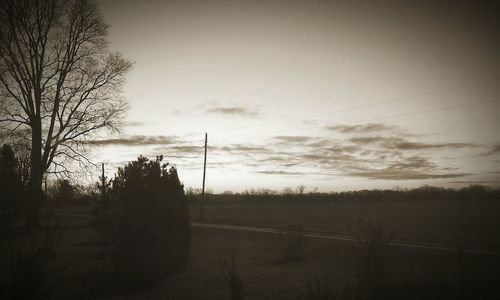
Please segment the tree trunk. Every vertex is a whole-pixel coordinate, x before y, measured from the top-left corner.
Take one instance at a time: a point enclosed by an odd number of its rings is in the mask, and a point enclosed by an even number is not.
[[[31,161],[31,180],[30,184],[31,200],[28,206],[27,227],[32,228],[40,226],[39,214],[39,210],[42,200],[42,181],[43,175],[41,149],[42,151],[41,128],[41,121],[38,117],[34,122],[32,129],[32,138]]]

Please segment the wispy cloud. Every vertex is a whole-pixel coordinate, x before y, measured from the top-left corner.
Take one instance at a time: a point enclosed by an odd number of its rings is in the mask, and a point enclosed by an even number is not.
[[[400,142],[393,145],[392,146],[398,149],[405,150],[411,150],[434,149],[441,149],[446,148],[451,149],[474,148],[478,147],[478,145],[471,143],[430,143],[414,142],[402,141],[404,142]]]
[[[342,125],[344,124],[330,126],[326,126],[325,129],[333,131],[337,131],[343,133],[368,133],[384,131],[389,131],[394,130],[399,128],[397,127],[392,125],[388,125],[379,123],[367,123],[369,124],[351,125]]]
[[[219,147],[213,146],[209,146],[209,150],[213,150],[218,151],[233,153],[242,153],[246,152],[257,153],[267,153],[267,151],[266,147],[261,145],[243,144],[230,144],[230,145]]]
[[[490,151],[487,152],[482,155],[486,156],[493,155],[493,154],[500,153],[500,143],[499,143],[495,145],[490,148]]]
[[[314,138],[307,136],[276,136],[273,138],[281,142],[296,143],[303,143],[311,140]]]
[[[442,149],[453,149],[472,148],[476,148],[480,146],[473,143],[428,143],[412,141],[406,138],[393,136],[389,137],[385,136],[363,136],[361,137],[354,137],[349,139],[349,141],[359,145],[381,144],[379,146],[389,149],[409,150]]]
[[[335,172],[345,176],[363,177],[368,179],[387,180],[418,180],[452,178],[459,178],[471,175],[454,165],[438,165],[434,160],[437,154],[436,150],[450,151],[464,149],[473,149],[484,147],[473,143],[434,143],[422,141],[423,136],[409,133],[405,134],[402,128],[396,126],[381,124],[366,124],[357,126],[338,125],[330,129],[349,134],[349,136],[338,136],[334,138],[305,136],[275,136],[268,150],[275,150],[257,157],[255,167],[267,162],[275,165],[277,169],[273,172],[277,174],[286,169],[286,172],[299,172],[305,167],[314,168],[320,172],[327,173]]]
[[[128,136],[113,138],[94,140],[93,144],[101,146],[117,145],[130,146],[160,145],[168,145],[178,143],[179,141],[178,137],[174,136],[154,135],[156,136],[135,135],[131,135],[133,136]]]
[[[458,178],[472,175],[468,173],[449,172],[451,168],[441,167],[426,157],[420,156],[410,156],[408,157],[403,157],[382,163],[375,167],[364,164],[349,165],[344,168],[344,173],[350,176],[363,177],[368,179],[385,180],[420,180],[431,179],[454,178]]]
[[[218,114],[237,116],[252,117],[258,116],[258,112],[249,109],[241,106],[213,106],[215,107],[210,107],[205,110],[209,113]]]
[[[256,171],[255,173],[263,174],[268,175],[279,175],[292,176],[307,175],[310,173],[304,172],[286,171],[281,171],[283,170],[277,171],[270,171],[266,170],[264,171]]]
[[[166,149],[165,150],[173,151],[174,152],[190,154],[191,153],[199,153],[201,154],[203,150],[203,147],[200,145],[181,145],[175,146],[176,145],[169,147]]]
[[[483,180],[460,180],[458,181],[452,181],[449,183],[458,184],[476,185],[487,184],[495,184],[499,185],[500,184],[499,181]]]
[[[402,134],[403,130],[395,126],[379,124],[356,125],[358,126],[337,125],[338,130],[348,134],[337,135],[333,138],[326,136],[308,136],[304,135],[274,136],[266,143],[210,144],[208,150],[217,167],[222,168],[230,166],[244,166],[254,173],[266,175],[299,176],[312,175],[325,176],[334,174],[342,176],[364,178],[374,180],[407,180],[460,179],[465,182],[471,174],[455,163],[438,158],[443,153],[462,151],[485,147],[474,143],[460,142],[427,142],[422,135]],[[157,147],[147,150],[152,153],[161,153],[183,165],[198,164],[203,156],[203,143],[196,144],[188,143],[178,136],[150,136],[135,135],[97,141],[98,145],[122,145],[126,146],[157,145]]]
[[[403,170],[383,169],[378,170],[356,171],[351,172],[347,172],[346,175],[360,177],[377,180],[421,180],[432,179],[455,178],[464,177],[472,174],[464,173],[431,173],[412,170]]]
[[[145,125],[146,124],[145,122],[137,121],[128,121],[124,123],[124,126],[129,127],[140,127]]]

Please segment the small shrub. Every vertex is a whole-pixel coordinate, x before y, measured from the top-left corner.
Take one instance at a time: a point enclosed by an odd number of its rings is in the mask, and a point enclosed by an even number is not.
[[[1,285],[1,293],[2,299],[49,299],[55,286],[55,279],[53,275],[63,268],[55,269],[50,269],[49,265],[57,256],[56,247],[65,232],[66,226],[61,224],[58,220],[53,220],[51,215],[49,215],[47,225],[43,226],[35,231],[31,231],[28,237],[17,247],[13,246],[10,259],[10,278]]]
[[[340,299],[344,300],[353,299],[359,299],[356,294],[356,289],[353,284],[352,280],[347,280],[340,278],[335,280],[331,279],[328,275],[324,274],[325,275],[310,277],[306,285],[305,292],[303,299],[308,300],[327,300]]]
[[[221,272],[224,278],[229,286],[231,294],[231,300],[241,300],[245,299],[245,294],[243,282],[241,276],[237,273],[236,268],[235,259],[236,261],[236,252],[233,248],[232,255],[232,263],[231,267],[229,267],[226,260],[222,260],[221,265],[220,263]]]
[[[305,289],[304,298],[306,300],[328,300],[339,299],[339,284],[332,281],[325,275],[321,276],[315,276],[307,280],[306,291]]]
[[[384,299],[387,286],[387,254],[388,246],[392,238],[392,233],[387,233],[385,229],[380,223],[376,224],[369,219],[364,226],[364,232],[362,237],[357,237],[359,248],[359,254],[356,259],[356,274],[358,286],[358,291],[359,295],[363,295],[368,299]]]

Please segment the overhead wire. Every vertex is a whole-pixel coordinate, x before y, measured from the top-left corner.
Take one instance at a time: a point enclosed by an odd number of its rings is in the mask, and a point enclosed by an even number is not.
[[[469,82],[440,89],[436,89],[408,96],[396,98],[369,104],[361,106],[357,106],[339,110],[318,114],[305,116],[302,118],[307,119],[347,112],[355,111],[374,107],[382,105],[412,100],[420,98],[427,96],[435,95],[445,93],[467,87],[478,86],[487,83],[493,82],[499,79],[500,77],[496,76],[488,79],[479,81]],[[264,122],[258,125],[253,127],[245,127],[226,130],[225,133],[230,132],[246,130],[254,128],[268,128],[261,125],[264,123],[270,123],[275,121]],[[322,127],[322,125],[312,125],[314,126],[305,127],[298,130],[304,130]],[[258,134],[265,134],[270,132],[266,131],[262,133],[262,132],[240,135],[241,136],[252,136]],[[233,134],[227,135],[217,136],[215,133],[215,138],[223,138],[235,136]],[[289,130],[281,130],[275,132],[284,132]],[[470,106],[469,104],[464,106]],[[211,137],[214,137],[213,133]]]
[[[500,98],[493,98],[485,101],[455,105],[426,110],[413,112],[390,115],[371,118],[347,122],[349,124],[356,124],[360,123],[373,121],[387,119],[396,118],[434,112],[450,110],[460,108],[476,106],[494,103],[500,101]],[[238,137],[249,137],[253,136],[262,135],[276,134],[293,131],[296,132],[325,127],[325,125],[313,125],[305,127],[295,128],[290,128],[277,130],[265,131],[253,132],[251,133],[238,135]],[[219,136],[218,139],[220,141],[234,136],[236,135],[228,135],[224,136]],[[217,141],[217,135],[216,138]]]
[[[487,80],[478,81],[474,82],[470,82],[441,89],[435,89],[430,91],[408,96],[382,101],[361,106],[357,106],[325,113],[317,114],[304,117],[306,118],[313,118],[345,112],[355,111],[368,108],[394,103],[418,99],[424,97],[448,92],[471,86],[476,86],[497,80],[498,80],[498,76]],[[421,114],[430,113],[455,109],[482,105],[500,102],[500,98],[495,98],[493,99],[471,103],[466,103],[425,110],[383,116],[359,120],[350,123],[358,123],[374,121],[395,118],[411,116]],[[311,126],[281,130],[274,130],[263,132],[255,132],[248,134],[238,135],[238,137],[245,137],[259,135],[274,134],[291,131],[296,132],[323,127],[326,125],[314,125]],[[175,142],[169,145],[175,146],[178,145],[189,145],[202,148],[204,147],[204,139],[197,139],[195,140],[184,140],[179,142]],[[222,136],[217,136],[215,133],[215,143],[219,142],[223,139],[235,136],[234,134]],[[246,130],[250,127],[245,128],[238,128],[226,131],[227,132],[232,132],[237,131]],[[212,133],[212,145],[214,140],[214,136]],[[223,174],[227,181],[228,179],[225,173]],[[196,144],[198,143],[203,143],[198,146]]]

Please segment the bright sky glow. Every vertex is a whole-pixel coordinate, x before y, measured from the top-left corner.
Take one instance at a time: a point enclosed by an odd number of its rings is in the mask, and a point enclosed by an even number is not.
[[[457,187],[471,184],[498,185],[500,178],[500,75],[499,19],[486,7],[450,3],[434,4],[385,2],[348,4],[329,1],[129,1],[100,0],[104,20],[110,25],[110,47],[135,62],[123,91],[131,106],[121,136],[102,136],[94,157],[107,163],[108,173],[141,154],[150,157],[163,154],[169,162],[176,165],[186,186],[201,187],[204,132],[209,136],[207,186],[217,191],[266,187],[278,190],[303,184],[321,191],[372,188],[413,187],[425,184]]]

